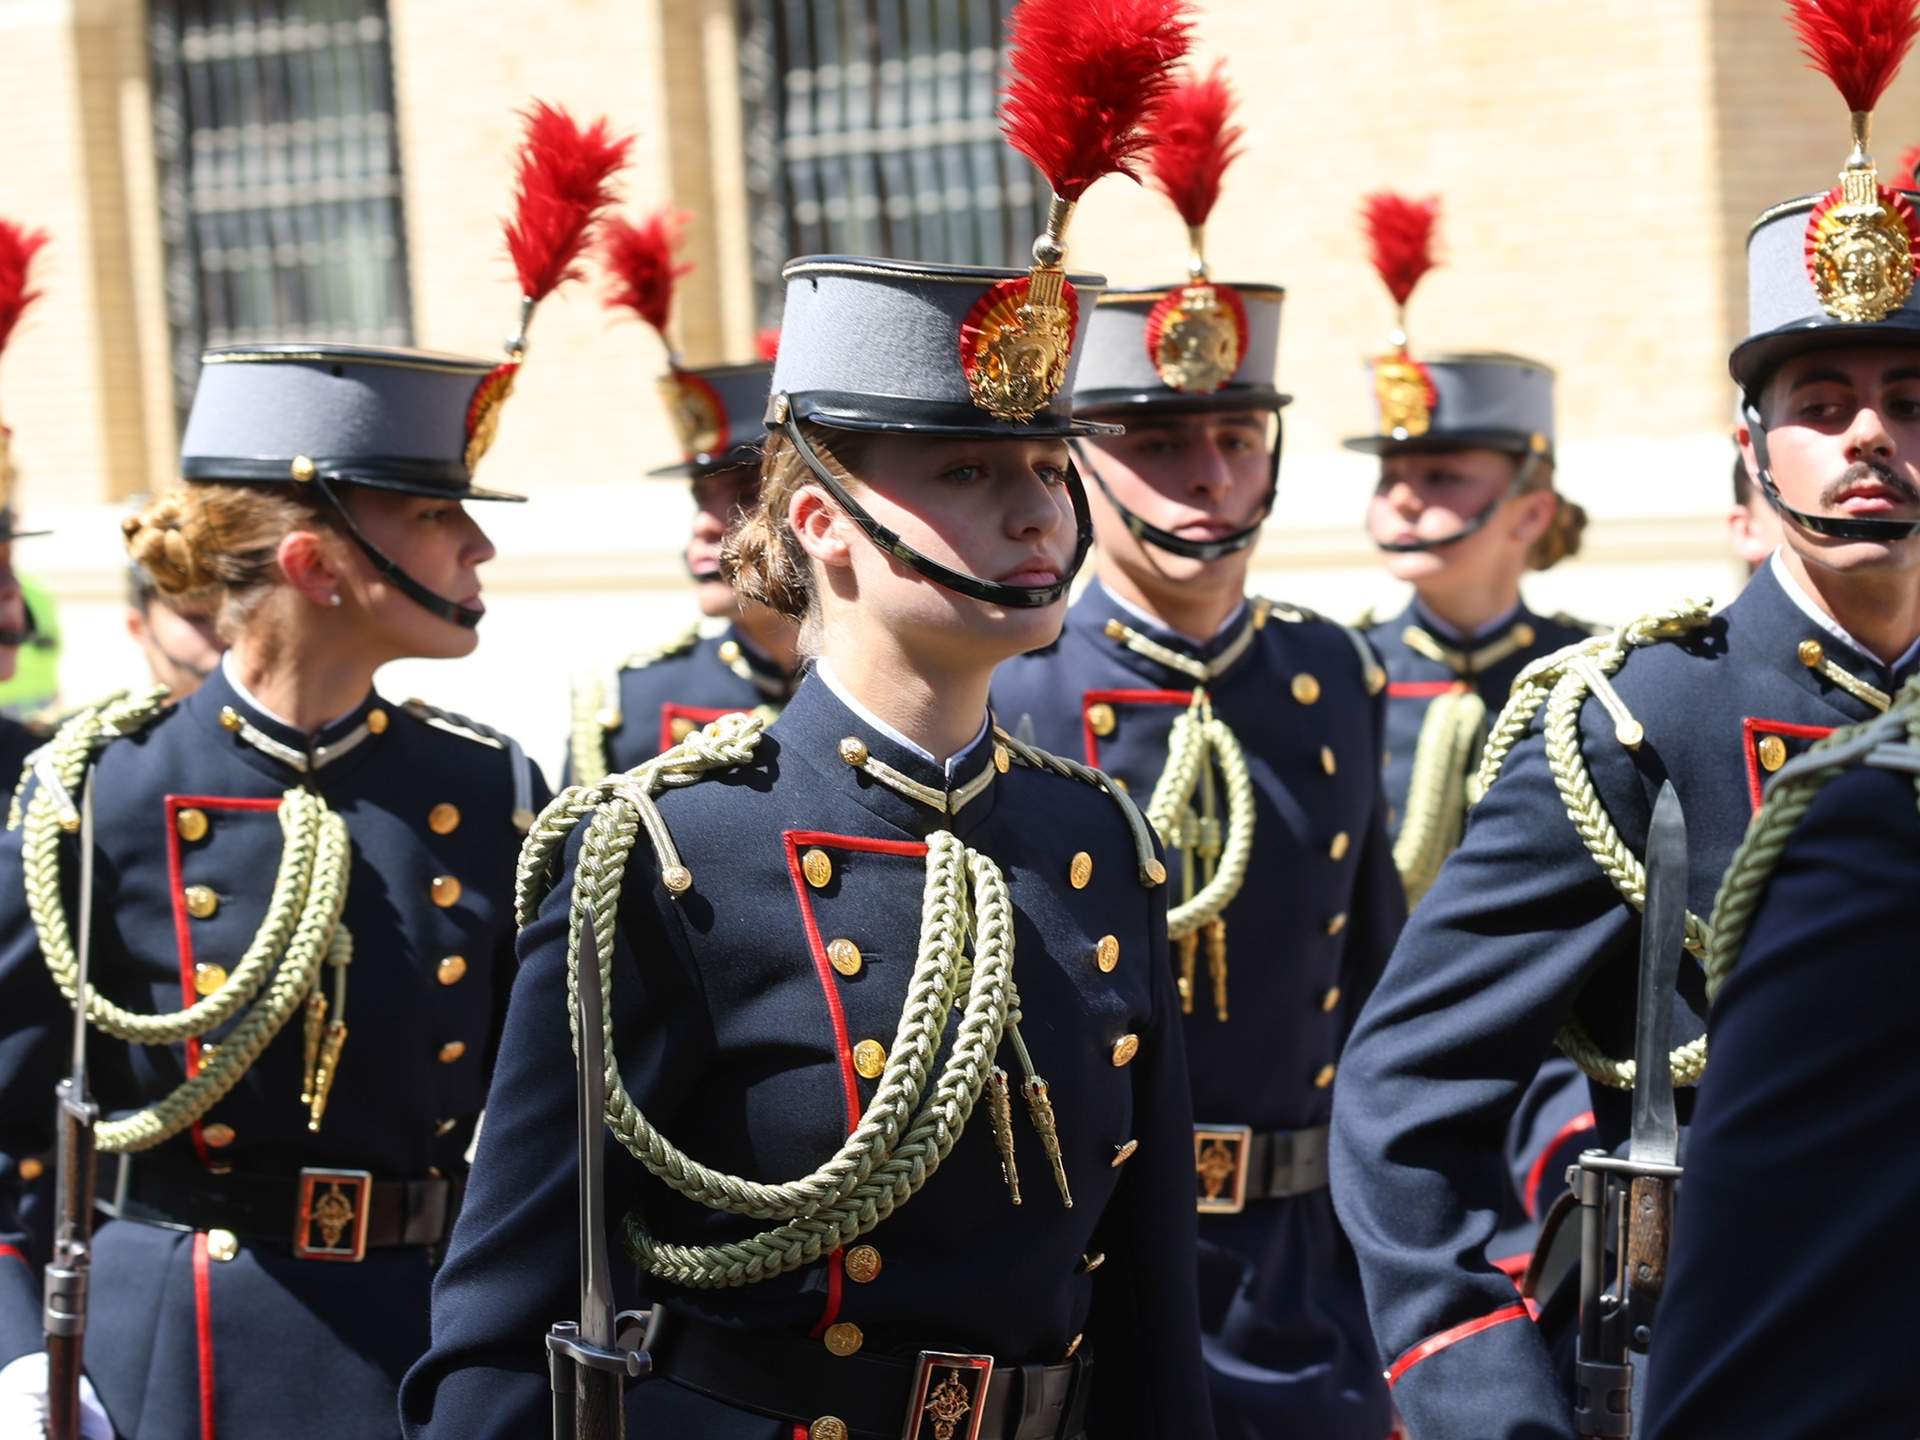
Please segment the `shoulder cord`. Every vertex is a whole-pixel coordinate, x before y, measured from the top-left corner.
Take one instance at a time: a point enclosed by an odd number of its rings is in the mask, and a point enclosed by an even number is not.
[[[1213,714],[1205,689],[1196,689],[1190,707],[1175,719],[1169,736],[1167,761],[1146,809],[1146,817],[1168,850],[1199,857],[1207,874],[1205,883],[1194,893],[1189,860],[1185,899],[1169,912],[1169,936],[1177,941],[1218,918],[1242,888],[1251,856],[1255,809],[1252,782],[1243,751],[1228,725]],[[1226,793],[1226,822],[1223,835],[1214,792],[1214,768]],[[1195,811],[1194,794],[1203,784],[1200,809]]]
[[[831,1159],[802,1180],[770,1185],[717,1171],[692,1160],[655,1129],[628,1094],[616,1061],[608,1006],[606,1124],[646,1170],[677,1193],[715,1210],[775,1223],[744,1242],[699,1246],[668,1245],[650,1234],[636,1212],[627,1217],[627,1243],[642,1267],[665,1280],[699,1289],[747,1285],[803,1267],[875,1227],[923,1185],[957,1142],[983,1090],[1005,1084],[993,1061],[1004,1039],[1011,1037],[1027,1075],[1023,1090],[1069,1206],[1046,1081],[1034,1074],[1018,1033],[1019,1007],[1012,976],[1013,918],[1002,875],[991,859],[967,848],[948,831],[929,835],[919,950],[899,1025],[875,1093],[853,1133]],[[647,829],[670,893],[683,893],[693,881],[675,851],[653,798],[663,789],[694,783],[710,771],[751,762],[764,723],[758,716],[726,716],[610,784],[569,788],[537,819],[522,853],[517,910],[524,926],[551,884],[555,856],[582,816],[588,821],[576,866],[568,944],[570,1018],[578,1035],[577,966],[582,904],[593,905],[603,990],[611,993],[613,940],[627,863],[640,829]],[[962,1010],[951,1052],[930,1077],[954,1005]]]
[[[1444,860],[1459,843],[1468,801],[1469,779],[1487,714],[1485,700],[1470,687],[1435,695],[1426,708],[1415,750],[1406,806],[1392,856],[1402,877],[1409,907],[1418,903],[1432,885]]]
[[[569,756],[576,785],[597,785],[608,776],[607,736],[625,723],[620,707],[620,674],[683,653],[699,643],[700,633],[696,624],[657,647],[635,651],[611,668],[584,672],[576,677],[572,692]]]
[[[350,851],[345,823],[314,793],[298,788],[287,791],[278,810],[285,841],[266,916],[241,960],[221,988],[183,1011],[145,1016],[119,1007],[90,986],[87,1018],[100,1031],[139,1046],[171,1045],[206,1034],[241,1013],[241,1020],[194,1076],[150,1107],[99,1125],[98,1146],[109,1154],[147,1150],[190,1126],[230,1091],[313,991],[323,962],[344,968],[351,955],[351,940],[339,919],[345,900]],[[121,698],[81,711],[64,724],[50,745],[24,817],[23,878],[26,897],[46,965],[68,1003],[74,1003],[77,963],[62,894],[60,852],[73,792],[85,781],[96,752],[116,736],[136,733],[159,716],[164,690],[132,701]]]
[[[1725,874],[1714,905],[1715,926],[1706,955],[1706,984],[1709,1001],[1713,1000],[1732,971],[1747,938],[1751,922],[1787,842],[1820,790],[1848,767],[1843,756],[1825,753],[1843,749],[1857,750],[1903,733],[1907,744],[1920,747],[1920,688],[1910,687],[1891,714],[1835,731],[1809,748],[1790,772],[1783,770],[1754,817]],[[1915,777],[1916,794],[1920,796],[1920,774]]]
[[[1702,629],[1712,614],[1708,601],[1688,601],[1641,618],[1610,634],[1574,644],[1528,665],[1516,680],[1513,694],[1495,724],[1476,779],[1482,794],[1498,775],[1508,755],[1544,706],[1544,745],[1557,790],[1581,840],[1618,892],[1637,911],[1645,908],[1645,868],[1620,835],[1595,788],[1580,746],[1579,716],[1587,696],[1594,695],[1615,719],[1617,741],[1634,749],[1642,742],[1644,733],[1609,682],[1631,650]],[[1634,1062],[1606,1056],[1580,1021],[1568,1020],[1557,1037],[1560,1048],[1592,1079],[1611,1088],[1632,1089]],[[1696,1085],[1706,1066],[1705,1036],[1672,1050],[1670,1060],[1675,1085]],[[1690,912],[1686,918],[1686,949],[1703,957],[1712,931],[1709,923]]]

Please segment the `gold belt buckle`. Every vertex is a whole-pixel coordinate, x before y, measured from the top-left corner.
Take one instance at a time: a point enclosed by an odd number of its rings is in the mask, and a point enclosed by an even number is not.
[[[901,1440],[977,1440],[983,1424],[985,1404],[994,1363],[990,1355],[921,1351]]]
[[[355,1262],[365,1259],[373,1178],[370,1171],[303,1168],[299,1173],[299,1187],[293,1237],[293,1256],[298,1259]]]
[[[1194,1165],[1196,1177],[1196,1206],[1198,1214],[1238,1214],[1245,1206],[1252,1133],[1248,1125],[1212,1126],[1195,1125],[1194,1130]]]

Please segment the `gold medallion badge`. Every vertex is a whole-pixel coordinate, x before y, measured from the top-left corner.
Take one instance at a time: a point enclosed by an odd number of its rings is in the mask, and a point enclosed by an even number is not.
[[[1875,323],[1904,306],[1914,288],[1916,265],[1916,216],[1909,202],[1895,191],[1878,185],[1872,169],[1843,171],[1842,183],[1815,204],[1807,227],[1805,251],[1808,273],[1822,308],[1835,319],[1858,323]]]
[[[994,284],[975,304],[961,327],[961,361],[974,404],[998,420],[1028,422],[1055,397],[1064,383],[1078,321],[1078,295],[1060,271],[1040,268],[1028,275]]]
[[[1237,374],[1246,350],[1248,326],[1245,303],[1236,290],[1224,285],[1192,284],[1169,293],[1158,302],[1148,316],[1145,335],[1148,351],[1163,382],[1176,391],[1191,394],[1209,394],[1217,391]]]
[[[467,443],[463,459],[470,474],[490,449],[497,435],[500,417],[500,408],[513,391],[520,361],[510,360],[489,372],[478,385],[469,406],[466,423]]]
[[[728,424],[725,408],[717,392],[703,377],[684,371],[674,370],[660,378],[660,391],[686,458],[704,454],[714,454],[725,448]]]
[[[1439,397],[1429,370],[1403,349],[1377,358],[1373,364],[1374,387],[1380,414],[1380,432],[1395,439],[1408,439],[1424,435],[1430,428]]]

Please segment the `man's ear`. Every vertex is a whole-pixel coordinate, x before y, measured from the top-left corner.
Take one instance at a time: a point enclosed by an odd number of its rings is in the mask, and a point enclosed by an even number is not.
[[[831,568],[847,568],[852,566],[848,532],[851,523],[822,487],[808,483],[796,491],[788,506],[788,522],[807,556]]]
[[[278,547],[276,558],[287,583],[298,593],[314,604],[329,608],[339,603],[340,578],[333,566],[321,537],[312,530],[294,530],[284,537]]]

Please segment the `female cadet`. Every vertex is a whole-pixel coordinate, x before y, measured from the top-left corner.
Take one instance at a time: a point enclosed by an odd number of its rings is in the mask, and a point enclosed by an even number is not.
[[[1378,770],[1380,668],[1359,636],[1300,609],[1245,594],[1251,550],[1275,496],[1282,397],[1274,387],[1282,290],[1209,281],[1198,234],[1236,139],[1223,75],[1188,80],[1162,114],[1152,173],[1180,209],[1196,240],[1188,283],[1105,295],[1095,310],[1075,405],[1099,418],[1125,421],[1125,436],[1093,440],[1081,462],[1096,483],[1097,578],[1072,608],[1058,644],[1009,664],[995,680],[996,705],[1006,723],[1129,782],[1174,856],[1171,923],[1196,1125],[1184,1158],[1188,1203],[1199,1211],[1199,1286],[1213,1406],[1221,1435],[1383,1440],[1392,1422],[1351,1253],[1337,1226],[1326,1187],[1327,1122],[1339,1048],[1399,932],[1405,909],[1386,846]]]
[[[1407,345],[1404,306],[1430,267],[1439,204],[1382,192],[1368,198],[1363,213],[1372,261],[1400,310],[1391,350],[1369,366],[1379,421],[1373,434],[1348,439],[1347,448],[1380,457],[1379,475],[1366,524],[1388,574],[1414,589],[1407,608],[1391,619],[1361,623],[1387,670],[1387,731],[1382,761],[1389,802],[1389,834],[1411,906],[1420,901],[1461,836],[1481,748],[1519,673],[1528,663],[1595,634],[1594,628],[1563,614],[1545,617],[1525,606],[1519,582],[1528,569],[1543,571],[1578,552],[1586,512],[1554,491],[1553,372],[1535,361],[1489,351],[1415,359]],[[1564,1171],[1589,1141],[1594,1122],[1584,1079],[1570,1061],[1556,1055],[1545,1063],[1511,1120],[1503,1152],[1513,1181],[1488,1258],[1518,1279],[1531,1257],[1540,1219],[1564,1188]]]
[[[616,1065],[604,1203],[624,1225],[654,1302],[653,1379],[627,1401],[648,1433],[768,1440],[968,1435],[993,1440],[1212,1435],[1196,1337],[1185,1063],[1165,944],[1165,871],[1137,811],[1097,773],[1023,745],[993,725],[986,704],[994,665],[1052,638],[1091,535],[1066,447],[1074,340],[1102,281],[1061,271],[1058,234],[1078,189],[1058,203],[1030,274],[852,258],[792,262],[760,503],[731,543],[731,568],[744,592],[799,620],[816,663],[778,721],[728,716],[617,784],[569,791],[535,827],[524,862],[533,910],[470,1199],[435,1294],[433,1348],[407,1380],[402,1414],[417,1435],[525,1436],[546,1423],[548,1380],[538,1337],[577,1310],[568,959],[585,902],[593,906]],[[1018,11],[1091,33],[1087,54],[1120,67],[1147,43],[1177,59],[1179,26],[1098,44],[1102,6],[1047,3]],[[1138,64],[1126,70],[1129,105],[1151,100]]]
[[[98,1396],[91,1423],[138,1436],[392,1435],[398,1379],[426,1345],[430,1278],[456,1211],[512,976],[514,855],[546,789],[518,745],[476,723],[374,690],[374,673],[389,660],[469,655],[484,612],[478,570],[495,553],[463,501],[514,499],[473,484],[519,360],[508,363],[313,343],[209,351],[182,440],[182,484],[124,523],[128,550],[164,593],[208,600],[232,648],[202,687],[175,706],[162,690],[88,707],[66,723],[25,784],[1,851],[0,1012],[0,1248],[17,1244],[16,1182],[48,1165],[50,1097],[67,1066],[73,997],[87,974],[87,1083],[99,1105],[100,1193],[83,1361]],[[39,1289],[27,1264],[0,1251],[0,1403],[36,1409],[48,1388]],[[544,291],[524,285],[523,323]]]
[[[637,313],[669,346],[669,366],[659,384],[683,451],[682,460],[651,471],[654,476],[686,478],[695,507],[685,561],[701,616],[727,624],[720,634],[704,636],[692,626],[665,644],[632,652],[608,673],[583,675],[574,685],[566,782],[588,784],[631,768],[723,714],[760,708],[775,716],[797,682],[796,630],[788,618],[763,605],[743,601],[720,570],[720,550],[727,531],[755,502],[772,354],[757,363],[682,367],[667,338],[677,280],[691,268],[674,264],[680,217],[669,209],[638,223],[611,221],[602,253],[612,284],[607,305]]]

